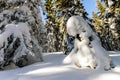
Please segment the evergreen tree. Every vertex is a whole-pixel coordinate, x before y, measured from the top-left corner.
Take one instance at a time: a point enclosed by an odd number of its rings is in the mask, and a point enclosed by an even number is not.
[[[48,37],[50,38],[49,36],[54,36],[48,41],[52,41],[48,43],[51,43],[49,44],[50,50],[55,51],[64,51],[64,47],[67,48],[68,52],[72,50],[71,49],[73,48],[74,37],[72,36],[70,36],[66,33],[66,23],[69,18],[74,15],[79,15],[87,19],[86,14],[87,16],[87,14],[84,9],[84,7],[83,7],[81,2],[79,1],[81,0],[54,0],[50,1],[52,0],[47,0],[46,3],[46,9],[48,14],[47,17],[46,24],[48,31],[49,35]],[[67,41],[67,43],[68,44],[63,44],[66,43],[66,42]],[[66,40],[66,37],[68,39]],[[65,35],[67,34],[67,36]],[[67,52],[66,50],[65,52]]]
[[[33,63],[37,61],[41,61],[43,60],[42,57],[41,52],[42,54],[42,49],[40,45],[41,44],[42,44],[44,40],[43,40],[46,35],[43,33],[45,33],[45,29],[43,25],[41,15],[40,17],[40,12],[39,5],[42,5],[43,8],[42,0],[0,0],[0,68],[2,69],[6,69],[6,66],[12,65],[20,67],[22,67],[29,64]]]
[[[68,19],[67,24],[67,32],[68,34],[73,36],[75,37],[74,46],[73,50],[70,53],[64,60],[63,62],[68,64],[69,63],[75,64],[76,66],[80,68],[85,67],[92,68],[90,69],[95,69],[96,67],[101,68],[105,70],[108,70],[114,67],[114,63],[113,65],[111,58],[109,56],[108,51],[107,51],[101,46],[100,41],[98,37],[89,25],[86,20],[79,16],[72,16],[72,17]]]
[[[120,50],[120,44],[119,46],[120,40],[120,24],[119,26],[120,18],[120,1],[118,0],[100,0],[103,2],[101,2],[98,0],[96,0],[97,4],[97,9],[98,7],[99,13],[97,13],[99,14],[93,13],[93,21],[95,22],[93,22],[96,27],[95,27],[97,31],[100,35],[102,42],[103,46],[108,50]]]

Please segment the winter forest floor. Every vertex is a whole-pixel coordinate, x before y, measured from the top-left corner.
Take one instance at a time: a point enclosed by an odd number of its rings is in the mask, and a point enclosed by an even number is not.
[[[13,69],[15,70],[0,71],[0,80],[120,80],[120,53],[116,53],[112,54],[109,55],[113,58],[112,59],[116,66],[114,69],[107,71],[100,70],[94,69],[96,70],[86,69],[80,69],[76,67],[75,66],[70,64],[66,65],[62,63],[62,62],[66,55],[65,55],[61,52],[58,52],[54,53],[44,53],[44,62],[39,62],[28,66],[23,68]]]

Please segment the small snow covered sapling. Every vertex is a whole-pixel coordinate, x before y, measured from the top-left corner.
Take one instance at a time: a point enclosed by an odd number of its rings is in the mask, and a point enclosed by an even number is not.
[[[72,16],[67,22],[67,33],[72,36],[75,36],[74,47],[72,51],[70,53],[64,60],[63,62],[66,63],[72,63],[79,67],[83,68],[84,67],[88,67],[93,69],[98,68],[104,68],[102,69],[107,70],[111,69],[111,68],[113,64],[110,57],[109,56],[107,51],[102,47],[99,39],[95,33],[93,31],[88,24],[82,17],[78,16]]]

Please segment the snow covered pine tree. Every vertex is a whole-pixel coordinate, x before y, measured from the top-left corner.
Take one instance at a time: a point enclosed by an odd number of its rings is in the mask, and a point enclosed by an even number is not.
[[[0,69],[5,69],[9,68],[22,67],[33,63],[37,61],[43,61],[41,52],[42,50],[39,44],[38,39],[38,35],[40,38],[40,34],[38,30],[40,30],[41,29],[37,27],[40,26],[41,28],[40,23],[43,21],[40,21],[41,19],[39,11],[39,0],[0,0]]]
[[[97,36],[93,31],[88,24],[82,17],[78,16],[72,16],[72,17],[68,19],[67,24],[67,33],[70,35],[75,37],[74,47],[72,51],[70,53],[64,60],[63,62],[66,63],[71,63],[71,62],[77,66],[80,67],[88,67],[93,69],[97,68],[101,68],[105,70],[109,70],[110,69],[114,66],[112,62],[110,57],[109,56],[107,51],[101,46],[99,38]]]

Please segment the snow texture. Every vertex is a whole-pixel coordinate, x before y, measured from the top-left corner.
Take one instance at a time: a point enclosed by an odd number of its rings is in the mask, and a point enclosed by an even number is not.
[[[109,7],[113,6],[113,3],[114,5],[116,0],[108,0],[108,5]]]
[[[92,69],[82,68],[80,69],[75,66],[70,64],[68,65],[66,65],[62,64],[62,60],[66,57],[63,53],[64,52],[57,52],[53,53],[45,53],[43,56],[43,57],[45,61],[43,62],[39,62],[25,67],[12,70],[2,71],[0,71],[0,80],[120,80],[120,54],[119,52],[115,53],[117,52],[109,52],[111,53],[110,55],[113,60],[114,64],[115,62],[116,67],[113,69],[108,71],[104,71],[100,69],[94,69],[90,70]]]
[[[111,68],[113,64],[110,57],[109,56],[107,51],[101,46],[99,38],[97,36],[93,31],[88,24],[82,17],[78,16],[72,16],[67,22],[67,33],[70,35],[75,36],[74,47],[73,49],[68,56],[64,59],[63,63],[72,63],[81,68],[86,67],[88,67],[92,69],[99,68],[103,68],[101,69],[107,70],[111,69]]]

